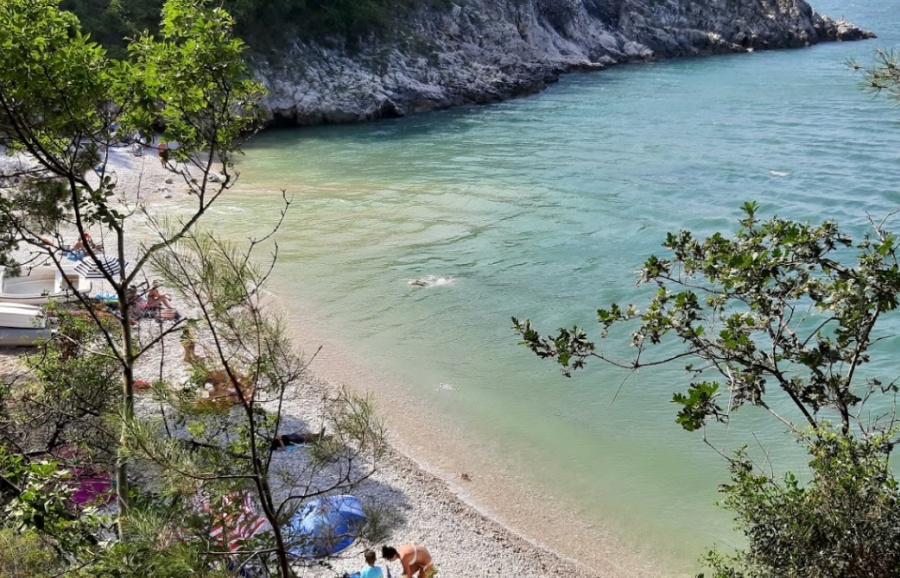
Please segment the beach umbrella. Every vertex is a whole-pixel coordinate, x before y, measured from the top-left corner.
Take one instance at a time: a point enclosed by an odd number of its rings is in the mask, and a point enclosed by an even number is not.
[[[296,558],[318,558],[339,552],[350,546],[356,539],[366,520],[361,504],[357,498],[349,495],[337,495],[311,501],[295,514],[284,529],[290,545],[289,555]]]
[[[121,263],[118,259],[111,257],[103,257],[98,264],[92,260],[87,258],[81,261],[74,269],[76,273],[88,279],[100,279],[105,278],[104,271],[111,276],[118,275],[122,267]]]

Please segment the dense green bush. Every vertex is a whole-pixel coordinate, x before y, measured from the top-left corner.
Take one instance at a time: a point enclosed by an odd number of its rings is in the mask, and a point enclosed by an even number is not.
[[[264,51],[292,37],[307,39],[319,39],[330,36],[340,36],[352,42],[363,36],[390,32],[395,19],[424,6],[437,7],[450,5],[447,0],[221,0],[221,4],[237,21],[237,32],[255,51]],[[77,14],[83,25],[93,38],[111,50],[114,55],[120,55],[124,45],[123,39],[145,30],[155,31],[158,26],[158,16],[165,0],[64,0],[60,6]]]
[[[20,531],[9,528],[0,528],[0,576],[7,578],[48,578],[58,574],[59,568],[56,557],[50,545],[46,544],[37,533],[30,531]]]

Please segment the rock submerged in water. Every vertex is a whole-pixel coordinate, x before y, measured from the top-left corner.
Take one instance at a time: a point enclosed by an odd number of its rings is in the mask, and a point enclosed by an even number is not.
[[[387,40],[369,39],[353,49],[297,42],[278,60],[299,63],[303,66],[272,66],[258,60],[257,73],[269,90],[266,105],[272,125],[305,125],[355,122],[394,117],[463,104],[488,103],[534,93],[556,81],[562,72],[599,69],[619,63],[672,57],[802,47],[820,42],[859,40],[875,36],[847,22],[818,15],[804,0],[744,0],[737,5],[729,0],[502,0],[471,0],[443,9],[428,6],[402,25],[403,36]]]

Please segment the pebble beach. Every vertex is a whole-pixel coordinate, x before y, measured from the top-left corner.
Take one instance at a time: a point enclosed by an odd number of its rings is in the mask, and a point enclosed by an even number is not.
[[[650,577],[670,575],[621,544],[601,529],[581,527],[554,513],[528,509],[541,507],[540,496],[518,495],[511,501],[528,505],[504,513],[502,494],[491,486],[491,477],[475,469],[453,472],[431,466],[436,456],[421,448],[422,440],[413,440],[410,428],[394,428],[388,411],[387,392],[349,380],[337,382],[317,370],[317,359],[313,359],[308,373],[284,406],[288,418],[304,424],[322,424],[322,400],[345,386],[359,394],[370,395],[387,427],[388,448],[374,475],[360,484],[353,492],[360,500],[380,503],[399,514],[389,545],[397,546],[407,543],[424,544],[430,551],[442,577],[512,576],[539,577]],[[163,167],[154,148],[148,147],[139,157],[126,147],[110,149],[105,171],[114,178],[127,203],[140,202],[149,214],[162,214],[192,201],[177,171]],[[368,545],[377,551],[383,544],[355,544],[330,561],[330,567],[312,566],[299,571],[303,576],[337,576],[364,568],[363,551]],[[179,355],[165,357],[163,374],[173,382],[184,378],[188,369]],[[161,355],[153,351],[142,363],[145,373],[137,378],[153,381],[160,371]],[[7,374],[22,350],[5,349],[1,350]],[[296,337],[306,352],[316,345],[316,336],[305,333]],[[276,460],[302,459],[300,450],[277,454]],[[167,338],[167,351],[181,351],[177,334]],[[175,305],[184,315],[191,316],[190,308],[176,300]],[[397,562],[390,564],[393,576],[402,574]],[[141,216],[135,216],[135,227],[141,226]],[[102,241],[102,232],[98,231],[93,240]],[[201,334],[198,352],[204,348]],[[379,556],[378,565],[387,564]]]

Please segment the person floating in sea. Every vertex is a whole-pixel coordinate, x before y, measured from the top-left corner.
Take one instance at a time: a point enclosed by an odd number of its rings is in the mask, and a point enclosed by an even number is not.
[[[436,277],[432,275],[428,275],[430,276],[414,279],[408,281],[408,285],[419,287],[428,287],[448,285],[454,282],[454,278],[450,277]]]
[[[408,544],[400,546],[396,549],[389,546],[382,547],[382,557],[389,561],[400,561],[403,571],[407,578],[412,578],[417,572],[417,578],[431,578],[437,571],[433,564],[431,555],[424,545]]]

